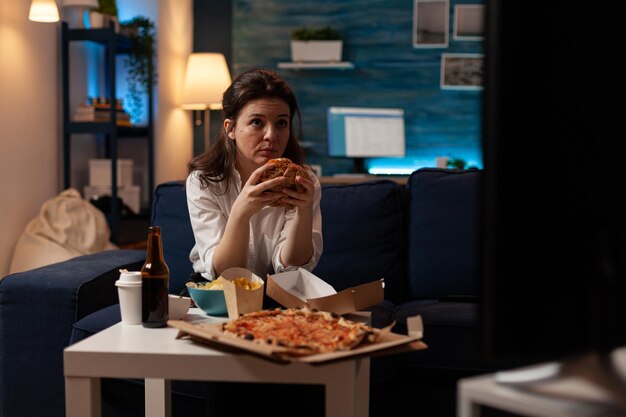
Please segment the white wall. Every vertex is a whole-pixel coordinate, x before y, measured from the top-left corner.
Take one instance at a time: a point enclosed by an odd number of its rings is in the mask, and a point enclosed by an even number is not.
[[[155,180],[156,184],[166,181],[186,178],[186,166],[192,155],[192,146],[193,137],[191,112],[180,110],[182,86],[187,58],[192,51],[193,43],[193,0],[160,0],[159,4],[158,65],[158,89],[157,96],[158,102],[155,129],[155,167],[156,165]]]
[[[59,23],[38,23],[27,20],[31,0],[1,0],[0,6],[0,121],[0,226],[0,278],[8,272],[15,243],[28,222],[37,215],[43,202],[60,192],[62,187],[61,120],[60,108],[61,100],[60,76]],[[193,0],[158,0],[158,67],[159,75],[155,107],[155,183],[184,178],[186,174],[186,164],[192,153],[192,128],[189,114],[177,108],[187,55],[192,51],[193,14]],[[73,82],[83,80],[81,60],[72,61]],[[73,150],[79,160],[89,158],[81,153],[91,152],[89,146],[85,149],[79,146]],[[143,0],[147,7],[154,11],[156,2]],[[117,0],[121,3],[128,0]]]
[[[60,170],[59,76],[58,70],[59,56],[59,33],[57,25],[32,22],[28,20],[30,0],[2,0],[0,4],[0,199],[0,276],[4,276],[8,271],[15,242],[30,219],[36,216],[42,203],[59,192]]]

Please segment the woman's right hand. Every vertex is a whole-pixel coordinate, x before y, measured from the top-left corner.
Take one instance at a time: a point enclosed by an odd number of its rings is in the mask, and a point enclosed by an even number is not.
[[[254,171],[250,176],[244,185],[233,206],[233,212],[242,216],[248,219],[254,214],[261,210],[263,207],[279,200],[285,196],[282,192],[271,191],[270,189],[284,183],[286,179],[281,176],[258,184],[260,179],[267,166],[267,163]]]

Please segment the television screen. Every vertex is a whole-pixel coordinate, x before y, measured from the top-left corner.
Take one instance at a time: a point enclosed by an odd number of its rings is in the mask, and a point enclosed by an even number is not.
[[[329,156],[366,158],[367,157],[405,157],[405,151],[404,110],[398,109],[330,107],[327,114],[328,128],[328,150]]]
[[[580,8],[545,4],[530,7],[527,2],[495,0],[487,2],[483,130],[484,177],[482,223],[482,270],[481,325],[485,357],[502,368],[566,358],[589,352],[605,353],[626,344],[626,211],[622,202],[626,183],[626,157],[624,133],[624,83],[611,81],[623,79],[622,70],[608,59],[620,48],[621,36],[612,33],[621,25],[610,20],[611,11],[597,7]],[[581,36],[579,22],[585,22],[585,35]]]

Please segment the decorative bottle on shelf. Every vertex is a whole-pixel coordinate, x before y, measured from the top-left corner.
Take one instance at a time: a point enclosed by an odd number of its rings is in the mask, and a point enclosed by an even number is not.
[[[161,231],[159,226],[151,226],[148,231],[147,252],[146,260],[141,269],[142,283],[142,323],[143,327],[154,328],[165,327],[169,316],[168,308],[169,278],[170,274],[169,269],[164,259],[163,254],[161,235]]]

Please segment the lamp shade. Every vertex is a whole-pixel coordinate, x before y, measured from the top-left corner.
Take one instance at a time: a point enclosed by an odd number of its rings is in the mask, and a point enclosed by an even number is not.
[[[58,9],[55,0],[32,0],[29,13],[29,20],[39,22],[56,22],[60,20]]]
[[[220,53],[192,53],[188,58],[184,82],[181,107],[187,110],[222,109],[222,97],[224,92],[231,83],[231,79],[229,71],[224,55]]]
[[[88,8],[94,8],[94,9],[99,7],[99,3],[98,0],[63,0],[63,6],[84,6]]]

